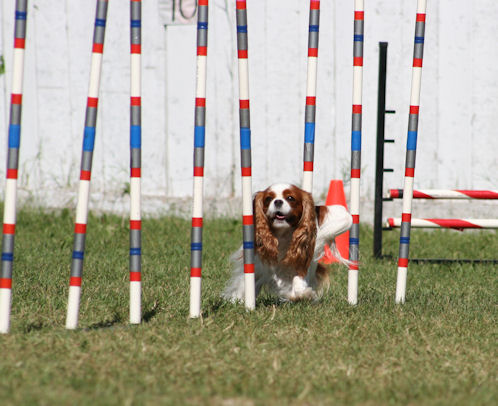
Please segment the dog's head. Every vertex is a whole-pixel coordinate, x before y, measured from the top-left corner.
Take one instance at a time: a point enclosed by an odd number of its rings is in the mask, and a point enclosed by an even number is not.
[[[279,183],[271,186],[264,190],[257,193],[254,199],[254,209],[256,232],[256,248],[259,255],[268,262],[276,262],[278,254],[278,239],[288,233],[291,238],[291,243],[283,262],[289,265],[308,266],[309,262],[308,257],[311,258],[313,252],[316,235],[316,217],[314,203],[311,194],[293,185]]]

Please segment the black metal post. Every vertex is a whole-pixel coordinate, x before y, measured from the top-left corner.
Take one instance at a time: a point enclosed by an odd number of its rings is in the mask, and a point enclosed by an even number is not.
[[[378,88],[377,123],[376,158],[375,195],[374,204],[374,224],[373,247],[373,254],[376,259],[382,257],[382,213],[383,195],[382,197],[383,187],[384,159],[384,142],[386,103],[386,82],[387,54],[388,42],[379,42],[379,65]]]

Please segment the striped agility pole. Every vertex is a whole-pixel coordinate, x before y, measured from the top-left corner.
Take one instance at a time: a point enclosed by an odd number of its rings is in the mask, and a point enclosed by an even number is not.
[[[244,267],[245,295],[245,306],[247,310],[251,310],[255,308],[255,289],[254,266],[254,222],[252,196],[251,151],[250,109],[249,98],[248,48],[247,17],[246,0],[236,0],[236,7],[237,42],[238,56],[239,80],[239,107],[241,166],[242,193],[243,211],[243,245]]]
[[[129,262],[130,292],[130,324],[140,324],[141,320],[141,5],[141,0],[130,0],[130,73],[131,77],[130,88],[130,258]]]
[[[348,273],[348,302],[353,305],[357,305],[358,287],[359,259],[359,221],[361,161],[361,141],[362,111],[362,90],[363,68],[363,44],[364,22],[364,0],[355,0],[354,5],[353,72],[352,134],[351,137],[351,178],[350,201],[350,211],[353,219],[353,223],[350,230],[349,247],[349,259],[351,262]]]
[[[305,127],[303,167],[303,189],[312,194],[313,184],[314,145],[315,133],[316,97],[317,68],[319,33],[320,0],[310,0],[309,26],[308,45],[307,83],[306,94],[305,117]]]
[[[14,244],[16,221],[16,202],[19,154],[21,127],[22,94],[23,88],[24,57],[27,10],[27,0],[16,0],[14,38],[10,119],[9,124],[8,149],[3,226],[2,251],[2,258],[0,274],[0,333],[9,333],[10,322],[12,277],[14,253]]]
[[[197,76],[195,106],[194,149],[193,176],[193,207],[191,237],[191,257],[190,280],[190,317],[195,318],[200,317],[201,311],[201,287],[202,253],[203,201],[204,152],[205,142],[205,119],[206,97],[207,56],[208,22],[208,0],[198,0],[197,48]]]
[[[465,200],[478,199],[491,200],[498,199],[498,190],[456,190],[434,189],[425,189],[423,190],[413,190],[413,199],[461,199]],[[388,192],[387,197],[393,199],[403,198],[403,189],[390,189]]]
[[[411,228],[449,228],[458,230],[469,229],[494,229],[498,228],[498,219],[444,219],[432,218],[427,219],[411,218]],[[403,223],[401,218],[387,218],[387,226],[391,228],[397,228],[402,227]]]
[[[427,0],[418,0],[417,8],[414,47],[410,106],[406,152],[405,175],[404,179],[403,198],[402,221],[401,227],[396,292],[395,299],[396,303],[404,303],[405,299],[410,237],[412,205],[413,188],[415,167],[418,124],[422,68],[424,44],[425,23],[426,15],[426,4]]]
[[[94,144],[100,82],[100,78],[108,1],[104,0],[97,0],[96,15],[95,21],[90,75],[83,142],[77,207],[76,212],[73,249],[66,321],[66,329],[75,329],[78,325],[78,321],[85,242],[91,173]]]

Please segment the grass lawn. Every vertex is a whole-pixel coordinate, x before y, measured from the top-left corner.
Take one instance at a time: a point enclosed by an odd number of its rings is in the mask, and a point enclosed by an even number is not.
[[[51,215],[27,208],[18,214],[14,269],[11,334],[0,336],[0,405],[46,405],[69,404],[114,405],[155,404],[196,405],[379,405],[498,405],[497,364],[497,266],[460,264],[446,265],[410,264],[406,304],[394,305],[396,266],[394,260],[372,260],[372,231],[362,227],[359,305],[354,308],[346,303],[347,270],[342,267],[333,267],[331,289],[319,303],[280,304],[271,297],[259,297],[255,312],[247,313],[241,305],[225,304],[218,297],[229,274],[228,255],[241,244],[241,222],[227,219],[204,221],[203,318],[195,320],[188,319],[190,221],[174,218],[151,219],[143,221],[143,323],[139,326],[128,326],[128,220],[110,215],[89,217],[79,330],[67,332],[64,328],[74,223],[72,211],[64,210]],[[497,232],[468,233],[412,230],[412,256],[498,258],[498,236]],[[386,252],[397,255],[399,233],[384,233]]]

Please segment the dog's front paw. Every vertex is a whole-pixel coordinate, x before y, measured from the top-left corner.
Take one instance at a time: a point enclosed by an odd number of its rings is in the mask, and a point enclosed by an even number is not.
[[[299,276],[294,276],[292,283],[292,292],[289,299],[294,301],[301,300],[313,300],[317,298],[316,292],[307,284],[306,280]]]

